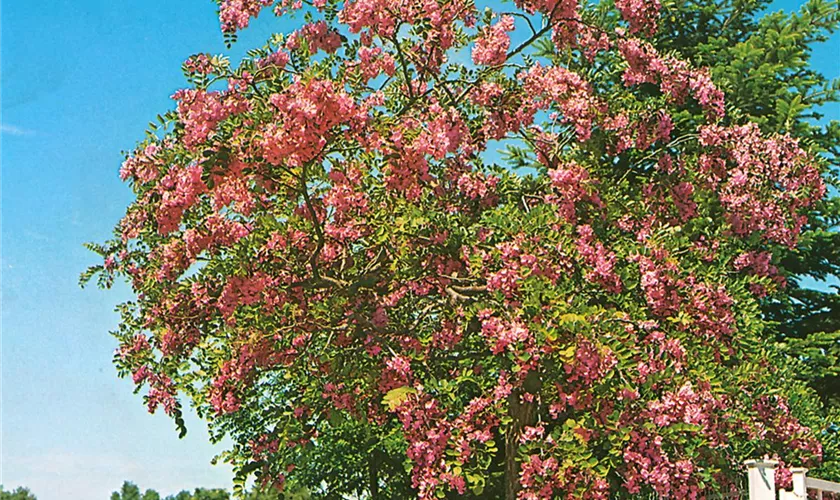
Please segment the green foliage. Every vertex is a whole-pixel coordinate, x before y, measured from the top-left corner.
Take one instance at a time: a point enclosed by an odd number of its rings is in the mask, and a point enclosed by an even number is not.
[[[141,494],[139,487],[135,484],[129,481],[125,481],[120,490],[112,493],[111,500],[160,500],[160,495],[154,490],[150,489]]]
[[[816,472],[840,480],[837,437],[840,403],[840,291],[840,199],[837,194],[840,159],[840,122],[823,120],[823,106],[840,101],[840,79],[829,80],[811,67],[811,57],[814,45],[826,41],[840,24],[840,4],[835,0],[809,0],[796,12],[788,14],[780,11],[761,15],[771,2],[767,0],[725,0],[721,2],[676,1],[665,4],[667,8],[659,34],[661,43],[697,64],[710,67],[715,81],[725,92],[730,116],[757,122],[765,132],[786,132],[797,138],[813,152],[824,159],[824,177],[834,189],[809,215],[809,222],[796,248],[781,249],[780,268],[791,275],[782,294],[765,299],[761,308],[770,325],[767,335],[778,342],[794,362],[797,377],[815,389],[829,409],[810,423],[821,430],[825,450],[824,467]]]
[[[37,500],[37,498],[31,493],[29,489],[23,487],[19,487],[12,491],[6,491],[1,484],[0,487],[0,500]]]
[[[292,488],[281,492],[276,489],[264,489],[254,488],[243,495],[244,500],[307,500],[310,495]],[[230,500],[231,495],[228,491],[218,488],[211,489],[203,488],[197,488],[191,492],[185,489],[174,495],[167,496],[163,500]],[[120,490],[112,493],[111,500],[161,500],[160,494],[152,489],[148,489],[141,495],[139,487],[130,481],[125,481]],[[35,496],[5,496],[12,494],[4,493],[0,488],[1,500],[35,500]],[[28,493],[28,490],[19,489],[15,492],[19,491]]]

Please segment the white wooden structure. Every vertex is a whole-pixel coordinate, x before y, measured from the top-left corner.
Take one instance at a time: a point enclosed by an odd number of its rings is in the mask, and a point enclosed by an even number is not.
[[[750,460],[745,463],[747,468],[749,500],[778,500],[794,500],[807,500],[809,491],[813,492],[818,500],[823,500],[823,493],[832,493],[840,495],[840,483],[832,482],[814,478],[808,477],[806,468],[792,468],[792,491],[782,490],[776,491],[775,482],[775,469],[778,462],[767,459],[763,460]]]

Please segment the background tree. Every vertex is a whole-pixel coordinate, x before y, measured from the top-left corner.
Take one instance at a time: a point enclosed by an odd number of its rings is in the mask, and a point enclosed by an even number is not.
[[[192,492],[184,490],[174,495],[167,496],[164,500],[230,500],[230,494],[226,490],[219,488],[211,489],[201,488],[197,488]],[[128,500],[132,499],[153,500],[160,500],[160,494],[156,491],[152,489],[147,489],[141,496],[139,487],[130,481],[125,481],[119,492],[112,492],[111,500]],[[300,494],[296,495],[292,492],[288,492],[281,493],[274,489],[263,491],[255,487],[244,496],[248,500],[304,500],[306,496]],[[16,499],[19,497],[9,497]]]
[[[29,489],[23,487],[19,487],[12,491],[7,491],[3,489],[2,485],[0,485],[0,500],[37,500],[37,498],[31,493]]]
[[[92,246],[106,261],[83,275],[108,286],[118,274],[129,278],[138,300],[121,306],[119,369],[147,391],[149,410],[161,407],[184,429],[178,394],[185,396],[213,426],[213,440],[230,435],[235,445],[221,456],[235,466],[239,491],[250,474],[263,484],[305,489],[314,496],[367,495],[386,498],[450,496],[545,498],[574,492],[597,499],[651,493],[681,498],[736,486],[742,459],[769,453],[803,465],[820,459],[822,449],[805,423],[820,426],[826,419],[818,399],[801,381],[803,371],[783,365],[779,344],[764,341],[774,330],[760,309],[790,312],[801,298],[782,290],[788,261],[804,248],[819,256],[819,231],[830,240],[830,216],[819,218],[830,163],[800,114],[823,97],[796,100],[791,89],[774,83],[781,104],[768,111],[749,84],[727,101],[714,80],[733,84],[752,69],[815,82],[800,54],[836,22],[836,7],[813,1],[812,35],[795,34],[793,56],[765,67],[756,54],[782,20],[754,23],[759,3],[661,4],[654,0],[579,5],[571,1],[524,1],[481,9],[471,2],[364,0],[345,3],[318,0],[311,5],[278,2],[277,14],[303,13],[305,25],[287,36],[276,36],[234,69],[225,58],[196,55],[184,64],[193,87],[176,93],[177,109],[160,118],[120,171],[138,196],[111,242]],[[222,30],[234,37],[270,0],[221,1]],[[703,67],[731,49],[729,69]]]
[[[837,30],[840,8],[837,1],[806,1],[796,13],[767,12],[769,1],[725,2],[679,2],[672,4],[668,16],[662,16],[659,43],[697,65],[709,67],[717,85],[726,92],[729,112],[756,122],[765,133],[787,133],[802,140],[811,150],[828,161],[823,179],[834,188],[808,212],[808,221],[796,247],[778,247],[776,266],[786,278],[786,286],[777,294],[769,295],[761,301],[763,313],[768,321],[767,335],[778,342],[793,364],[798,377],[808,383],[828,407],[814,415],[808,424],[820,429],[825,461],[814,473],[840,479],[840,331],[840,296],[836,287],[840,277],[840,201],[837,197],[840,135],[840,123],[824,120],[824,106],[838,103],[840,81],[827,79],[810,67],[812,49]]]
[[[160,500],[161,497],[157,491],[148,488],[142,495],[138,486],[130,481],[125,481],[120,490],[112,493],[111,500]]]
[[[840,135],[840,123],[826,121],[822,113],[824,106],[837,103],[840,98],[840,80],[830,81],[810,67],[811,50],[837,29],[840,9],[837,2],[808,1],[796,13],[764,12],[770,3],[766,1],[679,4],[673,16],[662,16],[661,42],[696,64],[710,67],[715,81],[726,93],[731,112],[748,118],[768,133],[788,133],[801,139],[813,152],[827,159],[828,167],[823,178],[835,189],[808,212],[808,221],[795,248],[778,248],[778,267],[786,277],[786,285],[779,294],[769,295],[762,301],[763,312],[768,321],[767,335],[775,339],[791,358],[798,376],[812,387],[828,407],[809,424],[822,430],[821,437],[824,447],[824,463],[814,473],[840,479],[840,327],[840,296],[836,290],[840,277],[840,201],[837,197]],[[815,282],[825,282],[822,288],[815,287]]]
[[[185,490],[178,493],[177,495],[167,498],[171,500],[228,500],[230,497],[229,493],[223,489],[214,489],[196,488],[192,494]]]
[[[142,500],[160,500],[161,497],[157,491],[151,489],[147,489],[144,493],[142,497]]]
[[[824,174],[826,181],[836,189],[838,185],[840,123],[825,121],[820,107],[840,101],[840,80],[830,81],[810,67],[811,50],[836,30],[840,19],[838,2],[807,1],[798,12],[788,14],[781,12],[763,13],[771,2],[763,1],[676,4],[675,16],[662,16],[661,43],[696,64],[710,67],[715,81],[726,93],[731,111],[756,123],[767,133],[788,133],[808,144],[812,151],[826,158],[830,167]],[[835,406],[840,395],[840,342],[840,299],[836,291],[840,268],[840,234],[837,230],[840,219],[840,203],[835,192],[821,201],[808,213],[809,219],[796,248],[780,248],[779,266],[787,277],[787,285],[781,294],[767,297],[762,305],[771,327],[769,331],[802,364],[800,374],[818,393],[825,402]],[[827,282],[829,290],[813,288],[814,280]]]

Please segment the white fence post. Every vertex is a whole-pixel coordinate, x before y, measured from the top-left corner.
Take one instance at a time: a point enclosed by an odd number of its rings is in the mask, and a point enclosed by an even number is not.
[[[792,478],[792,490],[794,497],[798,500],[807,500],[806,479],[807,468],[799,467],[795,467],[791,468]]]
[[[765,459],[763,460],[749,460],[745,462],[748,472],[748,482],[749,500],[776,500],[775,477],[775,468],[778,462],[773,460]]]

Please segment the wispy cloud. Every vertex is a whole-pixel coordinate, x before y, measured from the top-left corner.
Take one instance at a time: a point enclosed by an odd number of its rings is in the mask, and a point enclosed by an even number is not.
[[[6,124],[0,124],[0,130],[3,134],[7,134],[15,136],[28,136],[35,135],[35,131],[33,130],[23,128],[12,125]]]

